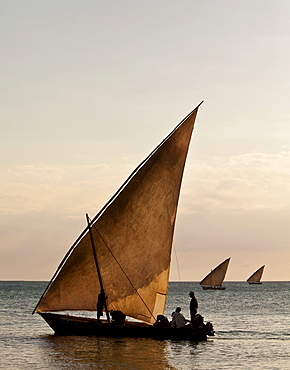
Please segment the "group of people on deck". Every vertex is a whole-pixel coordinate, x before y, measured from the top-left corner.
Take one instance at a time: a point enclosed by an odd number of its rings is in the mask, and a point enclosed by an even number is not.
[[[185,319],[181,312],[181,308],[177,307],[175,311],[172,314],[172,320],[169,325],[173,328],[180,328],[184,326],[188,323],[194,324],[197,320],[199,315],[197,315],[198,306],[198,302],[193,291],[188,294],[191,298],[190,305],[190,320]],[[102,288],[98,297],[97,308],[97,319],[99,320],[103,313],[104,305],[105,307],[107,296]],[[158,315],[156,323],[165,324],[169,324],[168,319],[162,315]],[[117,322],[114,317],[112,315],[112,320]],[[123,313],[124,317],[122,323],[125,319],[125,316]],[[115,311],[118,312],[120,311]]]
[[[172,314],[172,319],[170,323],[167,318],[163,315],[159,315],[157,316],[157,320],[154,326],[167,325],[165,326],[169,325],[173,328],[179,328],[183,327],[188,323],[190,323],[197,326],[203,323],[203,318],[201,315],[197,314],[198,306],[198,302],[195,296],[193,291],[192,290],[189,294],[190,298],[191,296],[190,307],[190,320],[188,320],[182,315],[180,306],[176,308],[176,309]]]

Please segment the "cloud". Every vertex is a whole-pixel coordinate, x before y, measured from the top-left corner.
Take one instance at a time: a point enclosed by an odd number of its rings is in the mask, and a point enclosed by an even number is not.
[[[0,210],[2,215],[6,217],[20,214],[24,215],[31,212],[42,212],[53,211],[57,214],[65,215],[68,217],[78,217],[87,209],[91,210],[93,206],[98,207],[93,211],[95,212],[102,206],[113,193],[117,182],[122,180],[121,166],[118,164],[101,164],[94,166],[17,166],[6,168],[1,168],[0,180],[2,184],[0,194],[1,201]],[[129,165],[126,165],[122,168],[128,171]]]
[[[289,187],[290,173],[290,152],[271,153],[254,153],[226,158],[214,158],[206,162],[195,162],[187,166],[178,215],[175,236],[175,243],[179,258],[179,264],[182,268],[182,279],[189,280],[199,280],[212,268],[226,258],[232,256],[231,265],[227,276],[229,280],[239,280],[244,278],[246,274],[263,264],[268,266],[265,276],[267,280],[289,280],[290,253],[289,248],[290,238],[288,225],[290,216],[290,191]],[[173,257],[172,279],[178,277]]]
[[[278,153],[252,153],[226,158],[213,158],[207,161],[196,161],[187,163],[176,226],[175,241],[178,253],[181,257],[180,264],[184,270],[183,278],[190,280],[197,277],[189,269],[195,269],[195,274],[202,275],[204,270],[212,268],[213,260],[218,261],[231,255],[244,265],[248,263],[247,259],[243,260],[245,254],[255,256],[254,264],[266,263],[265,258],[280,265],[279,258],[272,252],[278,248],[281,259],[288,259],[289,234],[287,225],[290,214],[290,192],[289,188],[290,172],[290,152],[285,151]],[[2,167],[0,175],[1,187],[0,197],[1,263],[2,278],[29,279],[48,279],[70,246],[86,226],[85,213],[93,217],[115,192],[129,175],[134,167],[123,158],[119,163],[110,163],[91,166],[26,166]],[[273,276],[278,276],[278,268],[272,271]],[[241,270],[241,266],[236,266],[235,270],[238,274]],[[237,280],[239,275],[228,274]],[[282,279],[286,275],[281,272]],[[201,260],[206,262],[201,266]]]
[[[289,208],[290,202],[290,190],[289,186],[290,176],[290,151],[275,154],[259,153],[253,153],[231,157],[226,159],[218,158],[214,158],[206,162],[196,162],[187,167],[186,177],[183,189],[183,196],[181,202],[182,211],[187,213],[206,212],[214,213],[223,210],[223,212],[245,212],[249,210],[262,209],[270,209],[275,210]]]

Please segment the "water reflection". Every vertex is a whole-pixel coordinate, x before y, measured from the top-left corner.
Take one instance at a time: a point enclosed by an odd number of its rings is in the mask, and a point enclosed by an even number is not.
[[[169,342],[146,339],[122,338],[118,339],[114,338],[108,338],[68,336],[51,336],[42,337],[39,343],[42,361],[43,365],[49,368],[59,368],[66,367],[72,369],[78,368],[87,369],[119,370],[124,369],[130,369],[147,370],[152,367],[157,370],[174,369],[179,368],[170,364],[171,351]]]
[[[207,360],[206,362],[207,351],[210,345],[210,341],[197,343],[188,341],[168,341],[166,346],[167,352],[167,357],[171,365],[175,368],[180,370],[183,369],[208,369],[208,367],[202,367],[208,365]]]

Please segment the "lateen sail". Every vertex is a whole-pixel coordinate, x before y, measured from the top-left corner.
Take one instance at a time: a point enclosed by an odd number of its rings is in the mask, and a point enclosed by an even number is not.
[[[168,283],[173,235],[178,202],[185,162],[197,112],[199,106],[186,117],[137,168],[112,198],[96,216],[92,221],[92,229],[96,254],[105,290],[109,310],[120,310],[126,315],[149,323],[155,321],[156,315],[164,313]],[[41,299],[33,312],[41,312],[70,310],[81,310],[94,311],[100,288],[88,229],[85,229],[66,255]]]
[[[227,259],[219,265],[206,276],[200,283],[200,285],[205,286],[221,286],[225,278],[225,277],[230,259],[229,257],[228,259]]]
[[[265,265],[264,265],[261,267],[250,276],[247,280],[248,283],[260,283],[260,279],[261,280]]]

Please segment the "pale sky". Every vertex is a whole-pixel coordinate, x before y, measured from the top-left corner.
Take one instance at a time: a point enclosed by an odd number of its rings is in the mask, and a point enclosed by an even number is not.
[[[49,280],[68,249],[86,225],[85,213],[93,217],[137,166],[182,119],[203,100],[194,132],[183,181],[174,242],[179,268],[174,253],[172,257],[171,280],[199,281],[213,268],[228,257],[232,256],[226,280],[246,280],[256,269],[265,264],[264,280],[290,280],[290,142],[290,51],[289,0],[150,1],[46,0],[0,0],[1,64],[0,207],[0,280]]]

